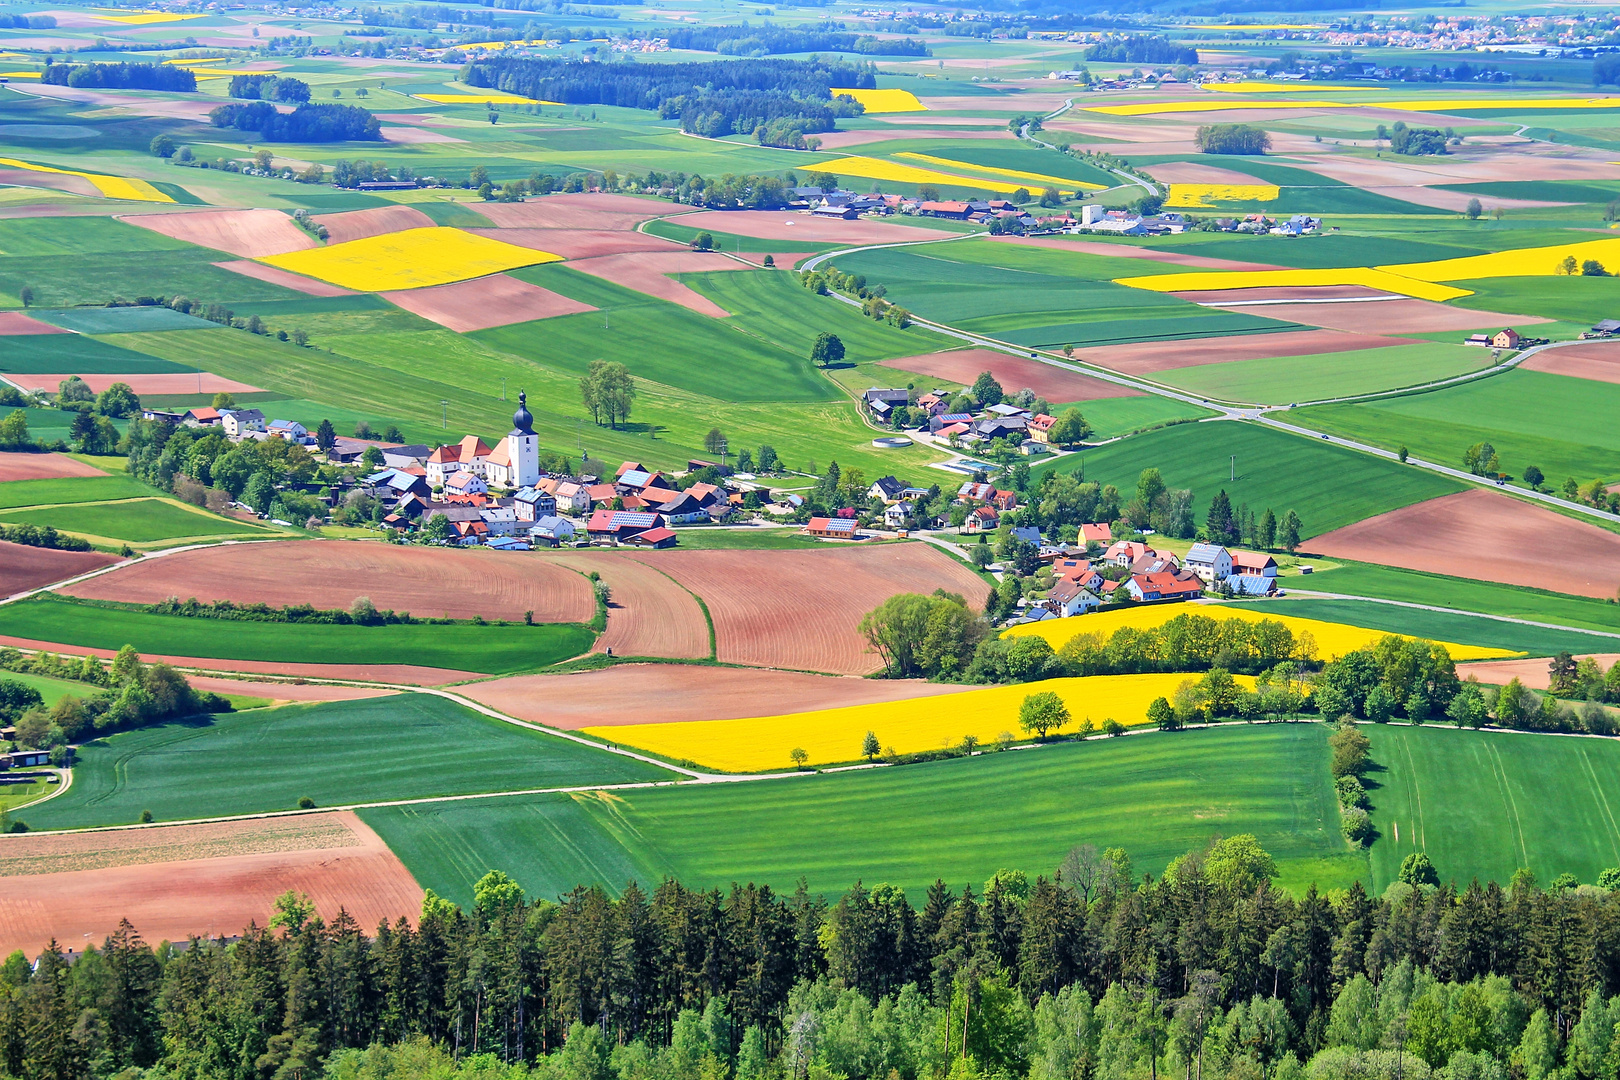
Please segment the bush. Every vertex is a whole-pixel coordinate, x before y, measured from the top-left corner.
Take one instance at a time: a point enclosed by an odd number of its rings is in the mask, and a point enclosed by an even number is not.
[[[1364,809],[1354,807],[1344,811],[1342,815],[1341,830],[1345,838],[1353,844],[1365,845],[1373,838],[1374,830],[1370,816]]]

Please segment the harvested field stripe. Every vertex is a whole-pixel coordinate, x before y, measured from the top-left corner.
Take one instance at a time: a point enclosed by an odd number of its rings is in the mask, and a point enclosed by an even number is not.
[[[1107,190],[1101,185],[1042,174],[980,165],[912,152],[899,152],[896,157],[918,160],[931,164],[972,172],[978,172],[1030,181],[1066,190]]]

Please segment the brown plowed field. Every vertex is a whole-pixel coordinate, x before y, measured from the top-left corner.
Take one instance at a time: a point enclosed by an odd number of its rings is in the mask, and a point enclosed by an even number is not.
[[[572,268],[639,292],[675,303],[701,314],[725,319],[730,313],[676,279],[676,274],[749,269],[745,265],[718,253],[693,252],[676,249],[662,252],[644,252],[605,256],[571,262]]]
[[[61,453],[0,452],[0,482],[35,479],[102,476],[106,474],[101,470]],[[47,385],[54,389],[66,376],[41,376],[38,378],[51,380]]]
[[[1494,660],[1470,662],[1456,665],[1459,677],[1466,679],[1471,676],[1488,685],[1505,685],[1510,679],[1518,677],[1523,685],[1531,689],[1545,691],[1550,688],[1550,676],[1549,663],[1545,657],[1515,660]],[[1595,658],[1605,670],[1620,661],[1620,654],[1585,654]]]
[[[0,312],[0,336],[40,335],[49,334],[65,334],[69,331],[34,319],[20,312]]]
[[[1408,339],[1318,330],[1305,330],[1230,336],[1183,341],[1151,342],[1078,349],[1073,358],[1127,374],[1139,375],[1197,365],[1264,358],[1322,354],[1409,344]]]
[[[10,186],[40,188],[99,198],[100,192],[87,178],[63,174],[40,173],[32,170],[10,169],[0,169],[0,185]]]
[[[661,570],[704,599],[715,626],[718,659],[724,662],[852,675],[869,674],[881,666],[857,629],[860,618],[890,596],[905,592],[930,593],[939,587],[963,595],[973,606],[981,606],[989,587],[968,568],[924,543],[902,543],[808,551],[649,551],[635,557]]]
[[[989,371],[1009,395],[1027,387],[1054,404],[1143,395],[1142,391],[1043,363],[988,349],[962,349],[882,361],[880,365],[923,374],[964,385],[971,385],[981,372]]]
[[[568,259],[580,259],[633,252],[654,251],[665,252],[675,250],[678,246],[669,241],[652,235],[631,231],[528,228],[472,229],[465,230],[500,241],[558,255]]]
[[[328,244],[334,244],[417,228],[431,227],[436,223],[423,212],[413,207],[402,205],[392,205],[362,210],[314,216],[313,220],[328,227]]]
[[[1144,170],[1155,179],[1165,183],[1232,185],[1252,185],[1260,182],[1255,177],[1223,168],[1184,162],[1174,162],[1149,166]]]
[[[475,210],[501,228],[539,228],[595,230],[633,230],[638,223],[669,212],[669,204],[654,200],[609,194],[573,193],[546,196],[521,203],[480,203]]]
[[[679,665],[635,664],[576,674],[516,676],[457,688],[457,693],[521,719],[567,730],[646,723],[651,716],[660,722],[734,719],[911,699],[959,692],[973,687],[905,680],[877,680],[777,671]]]
[[[1612,383],[1620,383],[1620,340],[1598,341],[1544,350],[1531,357],[1519,366],[1525,369]]]
[[[597,639],[592,651],[605,652],[610,649],[618,656],[705,658],[710,654],[709,626],[700,606],[687,590],[663,573],[638,561],[631,551],[609,553],[582,552],[566,554],[566,564],[584,574],[596,570],[611,590],[606,632]]]
[[[1620,536],[1489,490],[1473,489],[1394,510],[1312,539],[1309,545],[1313,553],[1483,581],[1531,587],[1611,600],[1620,584]]]
[[[130,218],[128,223],[187,242],[248,258],[254,258],[316,247],[318,242],[294,222],[290,216],[279,211],[267,209],[237,209],[145,215]]]
[[[595,600],[587,580],[548,559],[519,557],[478,549],[441,549],[398,546],[374,542],[313,540],[270,544],[221,545],[142,559],[116,572],[76,585],[70,593],[80,597],[152,604],[170,596],[278,606],[308,602],[320,607],[345,607],[357,596],[368,596],[378,608],[411,613],[415,616],[519,620],[532,609],[538,622],[587,622],[595,613]]]
[[[702,211],[673,218],[675,223],[696,229],[727,233],[767,240],[787,240],[834,243],[877,243],[936,240],[948,235],[932,229],[861,219],[851,221],[815,217],[791,211]]]
[[[389,689],[312,683],[260,682],[219,677],[192,675],[187,680],[195,689],[223,694],[267,698],[276,701],[318,702],[355,700],[394,695],[400,692]]]
[[[1065,237],[1033,237],[997,236],[988,238],[994,242],[1123,258],[1133,258],[1187,267],[1213,270],[1256,271],[1280,269],[1274,265],[1249,262],[1137,247],[1127,243],[1119,243],[1097,240],[1071,240]]]
[[[217,267],[248,277],[289,288],[312,296],[326,297],[356,295],[353,291],[264,264],[248,260],[213,263]]]
[[[1359,332],[1372,325],[1387,334],[1447,332],[1451,331],[1497,329],[1508,326],[1520,327],[1550,321],[1542,318],[1472,310],[1424,300],[1410,298],[1370,303],[1361,302],[1269,305],[1259,309],[1236,308],[1269,318],[1337,330]]]
[[[384,293],[383,297],[398,306],[457,332],[467,332],[564,315],[598,310],[592,306],[503,274],[446,285]]]
[[[35,589],[119,562],[119,557],[101,552],[73,552],[27,546],[0,541],[0,598]]]
[[[310,896],[322,917],[330,920],[343,908],[365,928],[418,914],[423,893],[408,871],[374,832],[350,812],[295,817],[75,834],[8,835],[0,838],[0,950],[37,953],[53,938],[67,947],[82,948],[86,940],[98,944],[126,917],[148,942],[181,941],[192,935],[236,935],[253,922],[266,926],[275,898],[290,889]]]
[[[405,664],[320,664],[267,662],[195,657],[161,654],[141,654],[144,661],[209,671],[234,672],[282,677],[376,682],[416,686],[435,686],[477,678],[488,673]],[[115,651],[10,636],[0,634],[0,645],[29,650],[43,650],[70,656],[90,655],[109,660],[115,657]]]
[[[90,374],[79,376],[94,392],[99,393],[114,383],[125,382],[137,396],[162,395],[210,394],[219,392],[240,393],[261,392],[260,388],[205,372],[195,373],[120,374]],[[44,386],[54,388],[69,375],[65,374],[43,374],[26,376]]]

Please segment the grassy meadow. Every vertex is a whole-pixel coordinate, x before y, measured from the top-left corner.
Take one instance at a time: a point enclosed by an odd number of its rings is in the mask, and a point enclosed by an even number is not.
[[[0,511],[0,522],[51,527],[96,541],[121,541],[144,546],[161,545],[168,542],[217,537],[227,538],[266,537],[276,535],[272,530],[221,516],[168,499],[141,498],[105,503],[77,503],[48,507]]]
[[[160,821],[293,809],[304,796],[322,806],[491,791],[670,779],[662,768],[492,719],[430,694],[405,694],[354,701],[291,705],[144,728],[98,739],[81,748],[71,790],[28,815],[32,828],[73,828],[132,823],[147,809]]]

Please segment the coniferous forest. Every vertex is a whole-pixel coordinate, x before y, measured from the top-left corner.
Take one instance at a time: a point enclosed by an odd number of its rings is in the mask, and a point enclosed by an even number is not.
[[[1600,887],[1560,879],[1543,888],[1524,870],[1508,885],[1444,885],[1423,856],[1413,856],[1382,898],[1362,890],[1293,896],[1274,886],[1275,865],[1251,836],[1233,836],[1173,861],[1161,877],[1135,876],[1125,851],[1077,848],[1050,877],[1004,871],[978,889],[935,882],[915,906],[899,887],[858,885],[836,900],[748,885],[701,891],[667,879],[649,893],[632,882],[619,896],[583,885],[556,901],[529,900],[505,874],[486,875],[468,912],[428,893],[420,919],[366,931],[344,913],[322,922],[306,899],[283,895],[268,927],[248,927],[239,938],[149,946],[127,922],[100,947],[70,958],[54,945],[32,963],[19,951],[0,968],[0,1073],[28,1080],[126,1079],[286,1080],[476,1075],[611,1080],[639,1078],[1032,1077],[1044,1080],[1220,1080],[1428,1080],[1595,1080],[1616,1075],[1620,1049],[1620,871],[1606,871]]]

